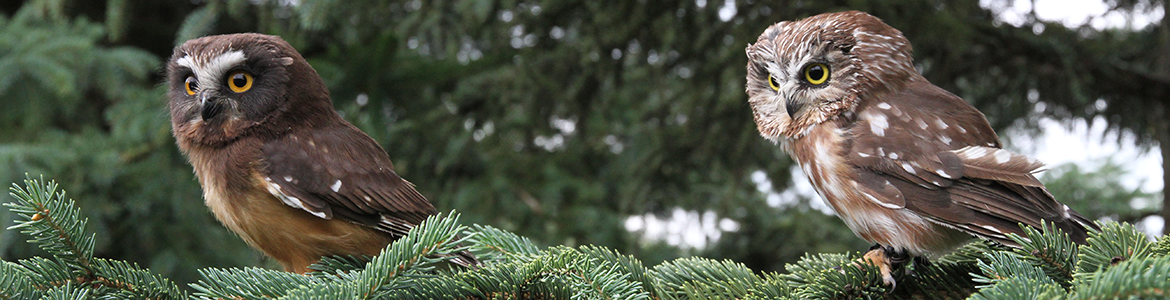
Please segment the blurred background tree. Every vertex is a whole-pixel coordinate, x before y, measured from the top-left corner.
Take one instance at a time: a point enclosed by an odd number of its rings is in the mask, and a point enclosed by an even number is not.
[[[640,258],[649,265],[688,254],[734,259],[756,270],[777,270],[808,252],[839,252],[866,248],[838,219],[815,208],[816,200],[785,192],[795,179],[787,155],[757,135],[744,92],[744,48],[772,23],[848,8],[870,12],[903,31],[915,46],[916,61],[928,79],[968,100],[985,112],[996,128],[1034,128],[1038,115],[1067,120],[1107,118],[1111,130],[1135,134],[1141,147],[1170,144],[1170,66],[1170,27],[1167,21],[1137,29],[1069,28],[1033,17],[1017,26],[997,21],[995,12],[976,1],[554,1],[475,0],[455,1],[31,0],[0,3],[0,101],[7,108],[0,113],[0,182],[14,182],[26,174],[45,174],[76,195],[105,243],[97,245],[97,256],[135,261],[182,283],[196,280],[196,267],[268,264],[215,221],[203,206],[197,181],[170,137],[161,66],[176,44],[201,35],[251,31],[280,35],[294,45],[323,76],[342,115],[383,144],[403,177],[415,183],[440,211],[459,210],[465,221],[501,227],[548,245],[603,245]],[[1047,178],[1059,198],[1090,217],[1135,218],[1155,213],[1157,204],[1132,209],[1132,198],[1152,197],[1115,184],[1119,169],[1085,170],[1064,166]],[[627,222],[671,215],[680,210],[702,216],[706,247],[681,246],[628,231]],[[15,259],[38,254],[11,231],[0,232],[0,257]],[[1108,1],[1119,11],[1166,10],[1164,1]],[[10,224],[11,215],[0,214],[0,221]]]

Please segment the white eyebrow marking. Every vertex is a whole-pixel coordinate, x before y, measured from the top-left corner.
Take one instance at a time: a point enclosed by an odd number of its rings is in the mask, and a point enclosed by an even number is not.
[[[190,55],[186,55],[176,60],[176,64],[192,69],[195,69],[195,65],[191,59]]]
[[[233,67],[242,64],[247,58],[241,50],[235,50],[220,54],[207,60],[202,60],[197,57],[193,57],[188,54],[176,60],[176,64],[190,68],[195,74],[200,89],[207,88],[215,88],[223,79],[227,71]]]

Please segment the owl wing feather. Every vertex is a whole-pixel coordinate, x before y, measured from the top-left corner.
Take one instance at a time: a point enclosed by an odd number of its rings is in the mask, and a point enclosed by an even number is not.
[[[405,235],[410,228],[422,222],[427,216],[437,213],[434,207],[408,182],[397,175],[387,154],[375,141],[347,122],[323,128],[314,128],[288,134],[278,139],[265,143],[262,148],[262,174],[270,185],[269,191],[290,206],[297,207],[319,217],[327,219],[338,218],[380,230],[398,236]]]
[[[1022,234],[1019,223],[1039,228],[1041,221],[1053,223],[1075,241],[1083,242],[1087,236],[1084,227],[1097,228],[1092,222],[1055,200],[1032,174],[1042,167],[1040,162],[1001,149],[999,140],[982,114],[959,98],[931,84],[923,78],[911,83],[899,93],[883,97],[884,102],[871,103],[859,107],[857,122],[848,130],[850,141],[846,156],[854,167],[866,195],[884,206],[909,209],[936,223],[1008,245],[1016,244],[1006,237],[1007,233]]]

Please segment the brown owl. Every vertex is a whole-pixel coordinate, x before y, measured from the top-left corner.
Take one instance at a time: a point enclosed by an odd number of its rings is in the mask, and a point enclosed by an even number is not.
[[[206,204],[218,219],[251,246],[280,262],[287,271],[308,272],[307,266],[327,255],[374,255],[437,210],[411,184],[396,174],[387,153],[371,138],[340,117],[333,107],[328,90],[317,73],[296,50],[279,37],[257,34],[231,34],[193,39],[176,48],[167,66],[171,119],[177,144],[190,161],[202,187]],[[452,259],[455,263],[471,266],[478,262],[465,251]]]
[[[1098,227],[1091,221],[1056,200],[1033,175],[1043,164],[1027,157],[1001,149],[1001,142],[981,112],[956,96],[930,83],[914,67],[910,42],[899,32],[875,17],[860,11],[821,14],[793,22],[781,22],[766,29],[755,44],[747,46],[748,64],[746,90],[760,135],[780,145],[804,171],[818,192],[856,235],[876,244],[865,256],[880,266],[886,284],[894,284],[889,270],[913,257],[933,257],[947,253],[973,236],[1016,247],[1006,234],[1023,234],[1018,224],[1039,228],[1043,222],[1055,225],[1078,243],[1085,243],[1087,231]]]

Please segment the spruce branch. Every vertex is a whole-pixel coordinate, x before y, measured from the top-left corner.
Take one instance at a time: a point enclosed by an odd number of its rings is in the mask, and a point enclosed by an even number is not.
[[[1155,253],[1153,245],[1146,234],[1136,229],[1132,224],[1113,222],[1107,222],[1101,225],[1101,231],[1090,232],[1086,245],[1080,246],[1077,264],[1078,276],[1074,276],[1078,280],[1093,280],[1100,270],[1105,270],[1124,261],[1147,257]]]
[[[1076,293],[1070,299],[1164,299],[1170,297],[1170,256],[1133,258],[1122,262],[1106,270],[1097,272],[1092,277],[1096,280],[1086,281],[1080,281],[1075,288]]]
[[[310,273],[310,275],[318,276],[362,270],[365,266],[372,258],[368,256],[356,256],[346,255],[344,256],[329,256],[323,257],[318,262],[311,264],[308,268],[315,271]]]
[[[322,285],[304,286],[290,291],[279,299],[318,299],[341,295],[345,295],[347,299],[370,299],[381,298],[395,289],[404,288],[414,279],[414,275],[427,273],[433,270],[435,265],[452,259],[454,254],[467,249],[459,244],[471,236],[460,237],[459,233],[466,228],[458,223],[459,215],[453,212],[446,215],[440,214],[431,216],[415,227],[405,236],[395,241],[369,262],[363,270],[345,273],[337,273],[332,277],[336,280],[326,282]]]
[[[53,288],[47,291],[42,299],[47,300],[88,300],[93,298],[93,290],[83,285],[76,286],[71,282],[67,283],[67,284]]]
[[[987,252],[984,259],[979,260],[978,266],[983,273],[974,275],[974,281],[980,283],[985,283],[979,288],[986,288],[1010,279],[1020,278],[1024,278],[1032,280],[1036,282],[1051,282],[1055,283],[1045,272],[1041,267],[1029,263],[1017,253],[1006,251]]]
[[[188,295],[168,279],[152,272],[147,269],[140,268],[136,263],[100,258],[94,258],[91,265],[96,275],[91,285],[111,289],[110,296],[119,299],[185,299]]]
[[[807,254],[795,264],[786,264],[786,270],[790,273],[785,276],[793,287],[796,298],[804,299],[808,298],[851,299],[871,297],[880,297],[888,292],[889,287],[884,286],[880,273],[876,267],[867,263],[855,263],[860,256],[856,251],[848,254]]]
[[[763,280],[742,264],[728,260],[718,261],[704,258],[690,257],[666,262],[654,267],[652,273],[657,279],[658,294],[666,298],[741,298],[752,293],[750,287],[761,284]]]
[[[1170,255],[1170,235],[1164,235],[1158,239],[1152,247],[1151,251],[1158,255]]]
[[[641,262],[632,256],[626,256],[607,248],[588,245],[580,247],[579,251],[597,260],[603,265],[613,265],[620,268],[619,272],[629,274],[628,280],[640,283],[640,288],[647,292],[649,297],[654,298],[659,298],[649,269],[645,268]]]
[[[19,261],[38,290],[47,290],[46,297],[53,298],[100,293],[104,297],[150,299],[186,299],[185,293],[169,280],[131,263],[92,258],[96,235],[87,231],[87,219],[82,218],[80,209],[76,208],[74,201],[66,197],[65,191],[58,191],[58,185],[52,181],[46,182],[42,179],[25,179],[25,187],[14,184],[9,193],[18,201],[4,204],[9,210],[24,218],[8,229],[17,229],[33,238],[28,242],[36,244],[51,255],[52,259],[36,257]],[[61,290],[65,287],[75,288],[66,292]]]
[[[1010,278],[999,282],[989,287],[983,289],[969,298],[971,300],[1015,299],[1062,299],[1065,295],[1064,289],[1057,283],[1046,277],[1042,279],[1027,277],[1019,277],[1017,278]]]
[[[86,232],[87,219],[81,218],[80,209],[76,208],[73,201],[67,198],[64,191],[57,192],[58,185],[52,181],[42,184],[43,179],[24,179],[25,189],[15,184],[10,189],[10,195],[18,201],[4,204],[11,211],[24,218],[24,220],[16,220],[17,225],[9,226],[9,230],[20,229],[22,233],[30,235],[33,239],[28,242],[34,243],[79,273],[74,275],[90,281],[94,275],[89,265],[93,253],[95,234]]]
[[[32,277],[32,272],[18,264],[6,261],[0,261],[0,299],[4,300],[27,299],[32,299],[39,298],[41,294],[34,284]]]
[[[528,238],[519,236],[513,233],[490,226],[474,224],[471,229],[466,231],[467,239],[470,245],[470,251],[476,255],[478,259],[485,262],[489,261],[517,259],[526,261],[531,259],[531,257],[540,253],[539,247],[533,244]]]
[[[289,290],[305,286],[315,285],[320,282],[315,277],[305,276],[287,272],[250,267],[241,269],[228,269],[210,268],[198,270],[204,279],[189,286],[197,290],[194,296],[204,299],[271,299],[281,297]]]
[[[1042,228],[1038,230],[1030,226],[1020,225],[1027,237],[1022,237],[1011,232],[1007,236],[1021,246],[1013,250],[1031,265],[1042,268],[1051,279],[1065,287],[1070,286],[1076,266],[1078,251],[1078,246],[1062,231],[1046,222],[1042,222]]]

